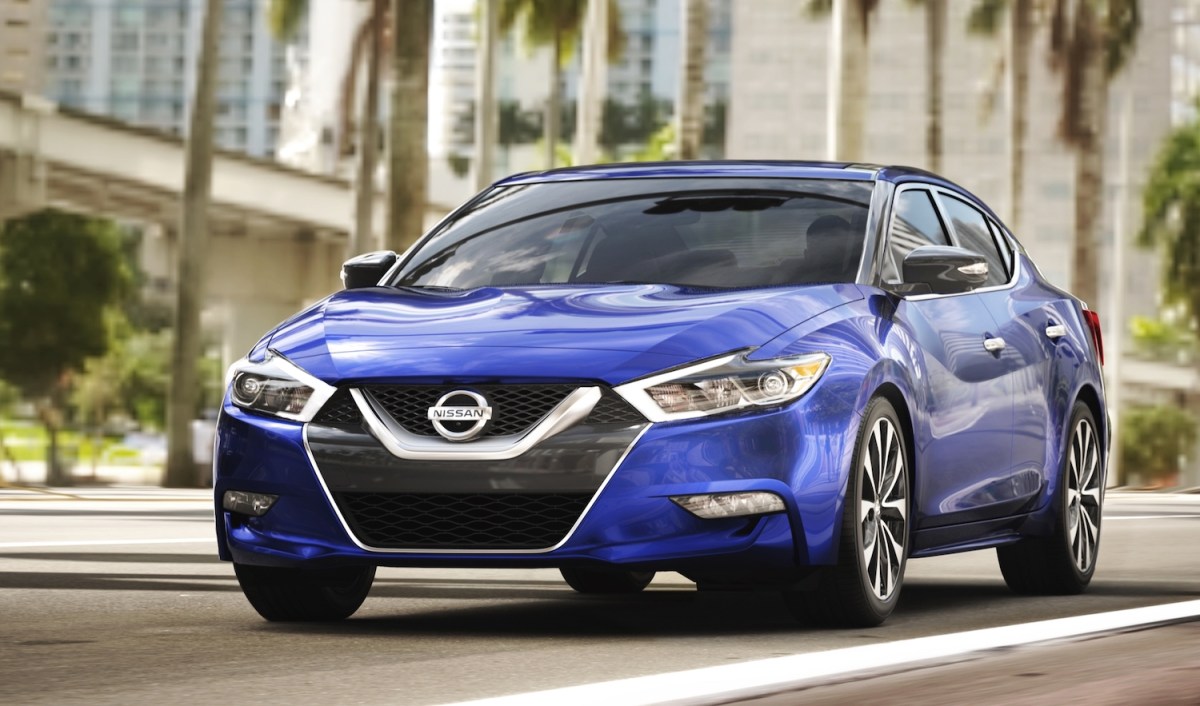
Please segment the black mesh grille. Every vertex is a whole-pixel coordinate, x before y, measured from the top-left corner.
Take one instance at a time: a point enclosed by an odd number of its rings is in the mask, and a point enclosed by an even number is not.
[[[330,398],[314,418],[315,422],[324,424],[337,425],[356,425],[361,423],[361,415],[347,389],[340,389]]]
[[[618,395],[610,390],[605,390],[603,396],[593,409],[585,421],[589,424],[638,424],[646,421],[645,417],[631,405]]]
[[[335,500],[354,533],[364,544],[379,548],[449,549],[543,549],[553,546],[563,539],[580,516],[591,498],[591,494],[420,494],[394,493],[334,493]]]
[[[486,396],[492,408],[492,424],[483,436],[502,436],[522,433],[539,421],[577,387],[569,384],[539,384],[535,385],[479,385],[459,387],[392,385],[371,385],[365,387],[402,427],[411,433],[426,436],[437,436],[436,432],[427,417],[428,409],[434,406],[441,396],[456,389],[469,389]]]

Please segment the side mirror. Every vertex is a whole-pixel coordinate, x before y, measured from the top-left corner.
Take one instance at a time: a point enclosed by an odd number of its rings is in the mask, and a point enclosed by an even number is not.
[[[988,265],[981,255],[959,247],[929,245],[918,247],[906,255],[903,261],[903,280],[906,285],[927,285],[932,294],[952,294],[970,291],[983,284],[988,279]]]
[[[341,278],[345,289],[354,289],[375,286],[383,276],[397,261],[397,254],[392,250],[365,253],[354,257],[344,262],[341,269]]]

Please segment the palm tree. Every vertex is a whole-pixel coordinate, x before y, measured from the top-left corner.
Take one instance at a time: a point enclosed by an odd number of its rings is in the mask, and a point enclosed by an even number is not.
[[[475,186],[479,191],[490,185],[494,177],[494,151],[498,141],[499,113],[495,98],[495,70],[498,35],[498,0],[479,0],[477,5],[478,49],[474,131],[476,156],[475,163]]]
[[[878,6],[879,0],[809,0],[808,9],[812,15],[830,15],[832,19],[831,37],[830,88],[831,92],[827,115],[828,158],[832,160],[858,162],[864,159],[864,138],[869,59],[868,50],[870,16]]]
[[[939,174],[942,169],[943,143],[942,116],[942,91],[944,79],[943,67],[945,50],[945,35],[947,19],[947,0],[920,0],[924,7],[926,18],[927,61],[926,80],[926,145],[928,169]]]
[[[354,132],[352,119],[357,87],[357,72],[365,51],[368,70],[363,108],[362,127],[358,134],[358,167],[356,181],[355,229],[348,245],[348,257],[373,248],[373,228],[372,219],[375,191],[375,178],[379,139],[378,110],[380,78],[387,8],[387,0],[370,0],[372,5],[370,13],[356,31],[342,87],[339,111],[338,156],[349,154]],[[268,24],[276,38],[287,41],[296,36],[303,18],[307,15],[310,0],[271,0],[268,9]]]
[[[169,487],[196,486],[191,429],[195,409],[201,350],[200,310],[205,286],[205,269],[209,239],[208,219],[211,196],[214,115],[219,33],[223,4],[222,0],[207,0],[193,106],[187,138],[185,176],[181,217],[180,250],[177,262],[177,297],[172,355],[172,374],[168,397],[168,455],[164,484]]]
[[[1157,246],[1163,254],[1163,291],[1167,303],[1183,304],[1193,331],[1200,322],[1200,177],[1200,117],[1170,133],[1156,158],[1143,193],[1144,223],[1138,237],[1139,244],[1145,247]],[[1196,107],[1200,111],[1200,98]]]
[[[1008,26],[1005,55],[1007,89],[1009,96],[1009,160],[1009,227],[1019,234],[1021,226],[1024,184],[1025,138],[1027,132],[1028,112],[1029,63],[1032,50],[1033,26],[1032,19],[1035,0],[978,0],[968,17],[968,30],[975,33],[993,36],[1001,31],[1002,14],[1008,11]]]
[[[678,125],[676,154],[678,159],[689,160],[698,159],[704,123],[704,84],[705,52],[708,36],[708,0],[683,0],[681,7],[683,15],[681,26],[685,28],[682,52],[681,79],[676,108]]]
[[[423,233],[427,193],[428,150],[427,145],[429,70],[434,0],[393,0],[392,23],[392,74],[393,84],[389,130],[389,164],[388,175],[386,248],[402,252]]]
[[[1097,264],[1097,231],[1103,207],[1104,155],[1110,80],[1125,65],[1132,53],[1140,26],[1139,0],[1052,0],[1050,55],[1051,66],[1062,76],[1062,101],[1058,132],[1061,140],[1074,150],[1076,159],[1074,252],[1070,288],[1074,294],[1086,302],[1094,304],[1098,301]]]
[[[551,82],[544,123],[544,138],[547,166],[552,169],[555,165],[561,128],[562,104],[562,68],[571,60],[582,38],[583,25],[587,12],[587,0],[502,0],[499,15],[500,28],[506,32],[512,31],[519,22],[529,47],[549,46],[551,50]],[[615,0],[609,0],[607,11],[607,55],[610,62],[621,55],[624,43],[619,10]]]

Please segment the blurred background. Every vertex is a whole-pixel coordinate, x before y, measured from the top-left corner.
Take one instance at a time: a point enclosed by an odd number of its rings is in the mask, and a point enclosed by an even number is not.
[[[225,368],[279,321],[338,288],[339,264],[348,256],[379,248],[402,250],[448,211],[496,179],[515,172],[594,162],[688,159],[802,159],[909,165],[938,172],[990,203],[1049,278],[1098,309],[1104,323],[1109,401],[1117,436],[1111,483],[1136,487],[1200,487],[1200,365],[1196,337],[1200,282],[1200,0],[0,0],[0,483],[204,483]]]

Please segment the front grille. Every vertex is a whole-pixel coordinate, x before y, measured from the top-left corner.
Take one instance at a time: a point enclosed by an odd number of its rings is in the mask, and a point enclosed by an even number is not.
[[[585,423],[596,425],[607,424],[640,424],[646,421],[644,416],[624,399],[609,389],[605,389],[601,399],[586,418]]]
[[[455,389],[473,389],[487,396],[493,408],[493,424],[483,437],[523,433],[539,421],[577,387],[575,385],[494,385],[457,387],[401,385],[374,385],[366,387],[402,427],[411,433],[426,436],[438,435],[427,418],[427,412],[441,396]],[[588,424],[640,424],[646,421],[645,417],[611,389],[605,388],[602,397],[584,422]],[[316,415],[314,422],[331,425],[360,425],[361,416],[348,390],[343,388],[337,391]]]
[[[348,390],[344,388],[338,390],[326,403],[314,418],[317,423],[332,425],[357,425],[361,423],[361,415]]]
[[[370,385],[364,387],[408,433],[426,436],[438,436],[427,416],[428,410],[435,405],[441,396],[456,389],[469,389],[485,396],[492,408],[492,423],[482,437],[513,435],[523,433],[542,419],[577,387],[569,384],[532,384],[528,385],[477,385],[457,387],[442,386]]]
[[[456,494],[358,493],[334,492],[335,501],[357,539],[369,546],[379,548],[446,549],[546,549],[560,542],[575,524],[590,500],[592,494]]]

